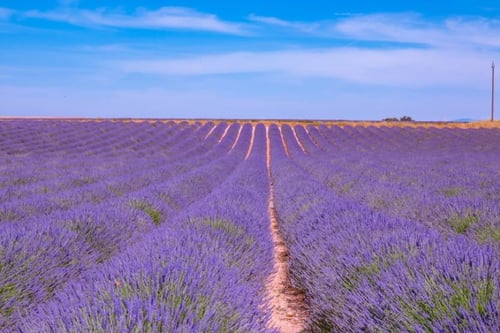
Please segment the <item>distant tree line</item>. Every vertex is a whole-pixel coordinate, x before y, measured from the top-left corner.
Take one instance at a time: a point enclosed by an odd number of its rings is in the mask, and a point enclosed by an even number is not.
[[[397,117],[391,117],[382,119],[382,121],[395,122],[401,121],[402,122],[410,122],[415,121],[409,116],[403,116],[398,119]]]

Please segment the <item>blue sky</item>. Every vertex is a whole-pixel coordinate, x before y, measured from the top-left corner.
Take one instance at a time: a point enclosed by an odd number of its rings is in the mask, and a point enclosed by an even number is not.
[[[362,119],[375,120],[406,115],[418,120],[488,119],[490,110],[491,62],[496,58],[500,64],[500,3],[496,1],[286,1],[105,1],[35,1],[1,0],[0,8],[0,116],[59,116],[173,118]]]

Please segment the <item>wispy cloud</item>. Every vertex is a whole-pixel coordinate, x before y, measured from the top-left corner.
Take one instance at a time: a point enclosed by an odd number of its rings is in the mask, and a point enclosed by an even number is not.
[[[247,33],[243,24],[224,21],[212,14],[202,13],[191,9],[178,7],[163,7],[156,10],[138,9],[131,14],[104,9],[93,10],[75,9],[59,9],[51,11],[42,11],[32,10],[24,13],[24,17],[43,19],[62,22],[75,25],[84,26],[109,27],[122,28],[151,29],[170,29],[193,30],[207,31],[220,33],[242,35]]]
[[[405,43],[416,43],[436,47],[457,47],[464,48],[474,46],[500,47],[500,21],[496,20],[480,18],[468,19],[458,17],[450,18],[440,22],[430,22],[425,20],[417,14],[375,14],[371,15],[357,15],[336,22],[330,27],[332,34],[340,34],[353,39],[372,41],[383,41]]]
[[[342,39],[353,41],[390,42],[404,44],[419,44],[423,46],[440,47],[491,47],[500,48],[500,20],[480,18],[473,18],[453,17],[440,21],[430,21],[415,13],[402,13],[388,14],[384,13],[374,14],[354,14],[346,13],[342,15],[337,15],[336,19],[313,22],[306,22],[288,21],[275,17],[270,17],[251,15],[247,18],[255,23],[279,29],[288,29],[292,35],[294,31],[308,33],[316,37]]]
[[[472,20],[457,18],[446,20],[446,31],[456,37],[455,41],[457,44],[470,43],[480,46],[493,47],[500,51],[500,20],[488,20],[483,18]]]
[[[320,50],[295,50],[291,51],[232,53],[199,56],[190,58],[155,60],[136,60],[116,62],[121,71],[161,75],[176,75],[185,76],[252,73],[261,74],[277,74],[302,77],[331,78],[361,84],[401,87],[463,86],[468,87],[476,85],[481,81],[484,75],[484,63],[485,55],[477,52],[463,52],[458,58],[453,51],[426,49],[400,49],[386,50],[351,48],[332,48]]]
[[[47,11],[31,10],[24,12],[18,12],[5,8],[0,8],[0,19],[6,19],[10,17],[33,18],[55,21],[81,26],[144,29],[171,29],[214,32],[224,34],[258,36],[259,32],[267,35],[275,33],[278,40],[285,30],[287,38],[305,34],[317,38],[344,40],[350,44],[361,42],[389,42],[409,46],[419,45],[430,47],[452,47],[464,49],[471,47],[483,47],[500,49],[500,19],[452,17],[442,20],[428,20],[417,13],[384,13],[366,14],[336,13],[330,20],[312,21],[289,21],[276,17],[251,14],[244,20],[236,21],[226,21],[213,14],[200,12],[193,9],[180,7],[164,7],[152,10],[139,8],[132,12],[103,8],[91,10],[77,8],[73,6],[63,6],[57,9]],[[66,5],[78,3],[74,0],[60,0]]]

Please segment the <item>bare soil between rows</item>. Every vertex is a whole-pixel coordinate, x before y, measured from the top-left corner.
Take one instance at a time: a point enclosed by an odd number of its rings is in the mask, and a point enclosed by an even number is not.
[[[305,294],[291,285],[288,266],[289,258],[289,252],[280,229],[280,221],[275,207],[274,198],[274,184],[271,171],[271,159],[269,134],[266,128],[267,152],[267,156],[266,161],[270,187],[269,194],[268,208],[270,220],[270,228],[272,239],[274,246],[273,252],[274,260],[274,271],[269,280],[266,287],[272,311],[271,314],[270,326],[277,329],[283,333],[295,333],[302,332],[305,328],[305,324],[308,317],[308,313],[307,304],[305,300]]]

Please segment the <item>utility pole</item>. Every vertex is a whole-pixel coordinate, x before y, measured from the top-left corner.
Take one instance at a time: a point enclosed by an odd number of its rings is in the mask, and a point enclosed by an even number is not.
[[[495,75],[495,64],[493,60],[491,67],[492,69],[492,82],[491,99],[491,121],[494,121],[494,93]]]

